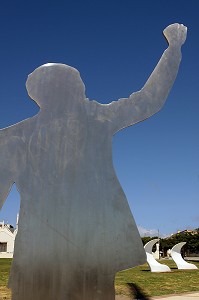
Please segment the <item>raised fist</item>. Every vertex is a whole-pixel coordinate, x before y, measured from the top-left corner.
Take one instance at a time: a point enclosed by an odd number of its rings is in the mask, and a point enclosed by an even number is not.
[[[169,45],[179,47],[181,47],[184,43],[186,39],[187,33],[187,27],[182,24],[175,23],[170,25],[164,29],[163,33],[167,40],[169,44]]]

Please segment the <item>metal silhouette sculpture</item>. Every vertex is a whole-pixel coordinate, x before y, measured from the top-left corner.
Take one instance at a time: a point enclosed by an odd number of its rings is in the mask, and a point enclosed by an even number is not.
[[[9,284],[12,290],[12,300],[115,300],[114,281],[115,273],[120,270],[127,269],[145,262],[145,254],[140,237],[125,196],[115,173],[112,161],[112,137],[115,133],[123,128],[144,120],[160,110],[174,82],[179,66],[181,58],[181,53],[180,49],[186,38],[186,29],[183,25],[175,24],[166,28],[164,33],[170,45],[166,51],[142,90],[133,94],[128,98],[105,105],[86,99],[84,85],[77,70],[66,65],[60,64],[46,64],[36,69],[28,78],[26,85],[29,96],[38,104],[41,109],[37,115],[24,121],[0,131],[0,199],[3,204],[14,182],[20,193],[21,200],[19,221],[14,256]]]
[[[169,267],[167,265],[159,263],[154,257],[152,253],[152,249],[155,244],[160,240],[158,239],[154,239],[150,241],[144,246],[144,248],[146,252],[147,258],[147,262],[151,270],[151,272],[169,272],[171,271]]]
[[[181,248],[187,243],[185,242],[181,242],[177,244],[171,249],[171,256],[174,261],[176,264],[179,270],[180,269],[198,269],[197,266],[191,263],[186,262],[183,258],[181,254]]]

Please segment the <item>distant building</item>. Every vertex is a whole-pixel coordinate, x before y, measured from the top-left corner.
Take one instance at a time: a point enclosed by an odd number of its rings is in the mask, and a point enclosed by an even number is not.
[[[184,234],[188,233],[192,235],[194,235],[198,234],[198,231],[196,230],[189,230],[187,229],[182,231],[178,230],[177,234]]]
[[[173,237],[177,235],[182,235],[186,234],[197,235],[198,233],[198,231],[196,230],[192,230],[186,229],[181,231],[179,230],[175,233],[172,234],[168,237],[166,238],[170,238]]]
[[[14,245],[15,239],[17,232],[17,225],[15,229],[12,225],[8,224],[5,224],[4,221],[2,222],[0,222],[0,258],[11,258],[13,257],[14,249]]]

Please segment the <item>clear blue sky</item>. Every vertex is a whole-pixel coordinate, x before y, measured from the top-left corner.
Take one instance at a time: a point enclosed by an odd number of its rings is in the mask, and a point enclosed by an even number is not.
[[[116,0],[84,1],[76,0],[70,1],[50,0],[20,1],[11,0],[0,3],[0,37],[1,41],[0,54],[0,101],[1,105],[0,114],[0,129],[32,116],[38,112],[37,106],[29,99],[25,87],[26,76],[40,65],[49,62],[61,62],[72,66],[78,69],[85,84],[87,97],[105,103],[128,96],[133,92],[141,89],[167,46],[161,31],[168,25],[176,22],[185,24],[188,28],[188,36],[187,41],[183,48],[183,58],[177,79],[165,105],[158,114],[143,122],[122,131],[113,137],[113,154],[116,171],[126,194],[136,222],[148,234],[159,229],[161,235],[169,234],[179,229],[194,228],[199,227],[199,93],[199,19],[198,15],[199,7],[199,2],[194,0],[185,1],[181,0],[151,1]],[[19,206],[19,196],[13,188],[0,214],[0,220],[4,220],[14,224]]]

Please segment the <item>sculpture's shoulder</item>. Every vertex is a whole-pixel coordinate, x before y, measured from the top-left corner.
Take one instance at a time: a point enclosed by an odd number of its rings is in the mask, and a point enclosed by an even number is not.
[[[111,113],[111,105],[112,103],[107,104],[103,104],[95,100],[89,100],[88,97],[85,101],[85,105],[87,113],[92,119],[100,123],[106,124],[106,123],[110,121]]]
[[[94,100],[90,100],[87,98],[85,98],[84,102],[84,106],[88,115],[93,114],[95,113],[100,105],[100,103],[98,103],[98,102]]]
[[[3,145],[8,144],[19,143],[24,144],[28,136],[33,129],[33,124],[35,121],[35,117],[24,120],[18,123],[5,128],[0,129],[0,146]]]

